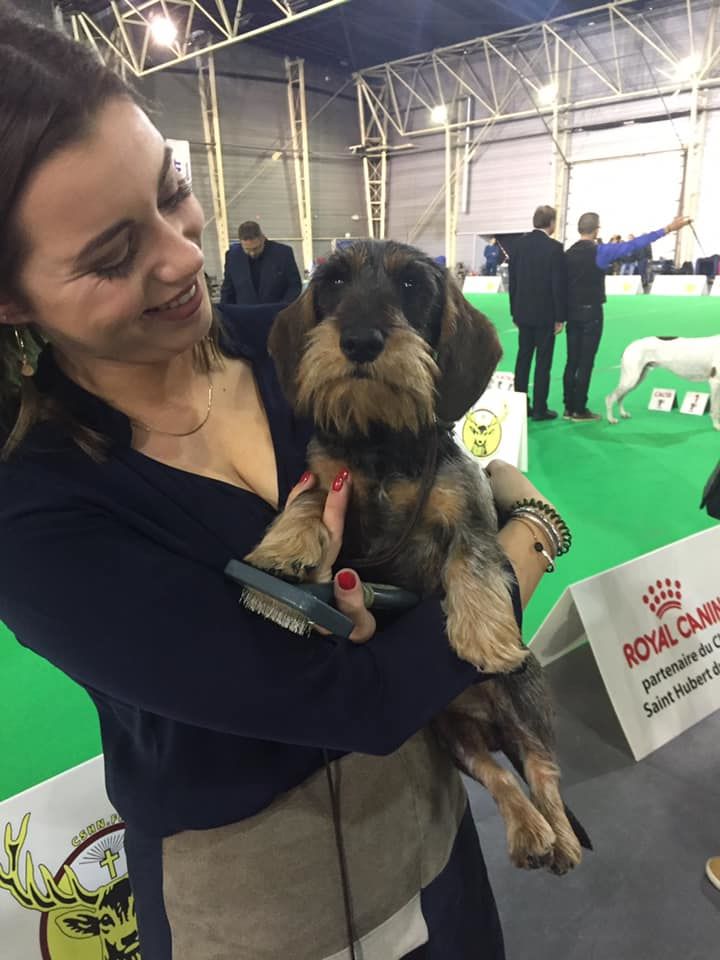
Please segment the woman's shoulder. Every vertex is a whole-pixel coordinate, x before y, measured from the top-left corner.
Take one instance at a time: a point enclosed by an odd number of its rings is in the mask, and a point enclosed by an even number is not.
[[[222,304],[216,307],[221,317],[221,346],[224,352],[233,357],[242,357],[256,361],[267,358],[267,344],[269,333],[275,318],[285,305],[277,302],[277,304],[245,305]]]

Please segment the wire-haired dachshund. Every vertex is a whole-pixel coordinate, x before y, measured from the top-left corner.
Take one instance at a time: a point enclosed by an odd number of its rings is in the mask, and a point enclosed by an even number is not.
[[[367,578],[392,583],[424,596],[443,589],[449,641],[460,657],[497,676],[468,690],[434,721],[436,729],[462,769],[489,789],[505,820],[511,860],[520,867],[546,866],[561,874],[581,861],[580,839],[590,844],[577,822],[572,827],[559,792],[559,771],[555,759],[551,706],[536,659],[523,648],[509,593],[511,572],[496,539],[497,519],[489,484],[482,470],[454,444],[451,427],[483,393],[502,352],[490,320],[466,302],[450,273],[416,249],[399,243],[366,241],[336,253],[317,270],[302,296],[278,315],[268,340],[282,386],[298,414],[312,418],[316,430],[308,452],[310,468],[320,480],[316,488],[300,495],[277,519],[247,561],[289,579],[311,579],[329,538],[321,519],[326,495],[338,471],[347,466],[352,472],[352,500],[347,520],[343,556]],[[515,777],[491,756],[495,750],[503,751],[523,774],[531,790],[529,800]]]

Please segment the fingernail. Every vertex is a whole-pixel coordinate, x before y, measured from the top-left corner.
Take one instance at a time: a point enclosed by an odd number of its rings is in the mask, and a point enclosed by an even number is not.
[[[347,468],[342,470],[340,475],[342,476],[345,481],[349,478],[350,474],[349,470]]]
[[[353,590],[357,584],[357,577],[352,571],[344,571],[338,574],[337,580],[338,584],[342,590],[347,591]]]
[[[336,492],[341,491],[344,485],[346,477],[344,477],[342,473],[339,473],[334,480],[332,486],[332,490]]]
[[[303,485],[309,482],[312,476],[311,472],[307,471],[301,476],[299,481],[299,485]]]

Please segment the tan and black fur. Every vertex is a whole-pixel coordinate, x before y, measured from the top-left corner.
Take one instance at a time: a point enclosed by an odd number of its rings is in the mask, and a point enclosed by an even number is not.
[[[279,517],[247,561],[288,578],[312,579],[328,538],[321,516],[328,489],[341,468],[352,472],[352,502],[347,520],[342,560],[368,578],[395,584],[423,595],[444,590],[448,639],[460,657],[499,677],[472,687],[435,720],[436,729],[463,770],[488,788],[505,819],[512,862],[524,867],[547,866],[561,874],[581,861],[580,844],[560,798],[558,769],[554,756],[551,710],[538,663],[522,645],[510,598],[508,566],[496,539],[497,517],[487,478],[453,441],[452,426],[482,394],[502,352],[493,325],[464,299],[451,275],[416,249],[398,243],[366,241],[336,254],[318,270],[304,295],[278,315],[268,341],[284,390],[299,414],[312,418],[316,430],[309,451],[309,466],[319,479],[318,487],[298,497]],[[502,749],[523,773],[531,791],[529,800],[514,777],[491,756]],[[427,471],[432,470],[425,505],[416,517]],[[402,550],[393,558],[391,549],[402,540]]]

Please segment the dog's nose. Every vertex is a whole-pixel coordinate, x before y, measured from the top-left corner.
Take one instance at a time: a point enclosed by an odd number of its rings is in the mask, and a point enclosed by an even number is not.
[[[373,361],[381,352],[384,346],[384,338],[381,332],[375,328],[367,330],[348,330],[341,333],[340,345],[343,352],[348,359],[356,363],[365,363]]]

